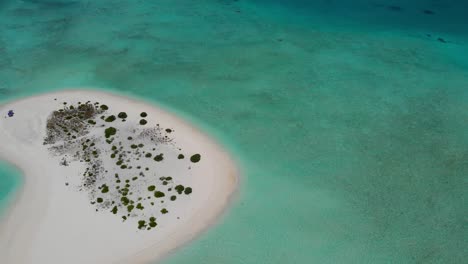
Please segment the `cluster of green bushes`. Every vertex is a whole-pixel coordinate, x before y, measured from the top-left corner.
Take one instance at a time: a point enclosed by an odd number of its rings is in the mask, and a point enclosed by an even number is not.
[[[138,215],[138,210],[143,211],[145,207],[145,202],[154,206],[154,201],[149,200],[156,198],[162,203],[169,201],[176,201],[177,196],[172,193],[173,188],[178,195],[192,193],[192,188],[179,184],[174,187],[173,177],[160,177],[161,184],[166,186],[168,199],[161,199],[167,195],[153,185],[148,186],[147,190],[153,194],[146,198],[133,196],[133,191],[135,187],[131,187],[130,181],[135,182],[135,186],[140,186],[137,181],[142,177],[146,177],[143,173],[125,180],[120,178],[118,174],[115,174],[115,185],[100,184],[103,182],[96,177],[107,171],[99,165],[101,154],[107,158],[108,153],[95,147],[95,141],[81,141],[81,151],[76,155],[89,164],[87,170],[84,175],[87,180],[83,185],[92,193],[91,203],[101,209],[105,209],[116,215],[120,213],[123,220]],[[152,158],[158,162],[164,160],[164,153],[154,154],[157,148],[152,148],[152,153],[143,149],[146,146],[142,143],[130,145],[130,150],[124,150],[122,142],[116,137],[118,129],[111,126],[107,127],[99,121],[104,129],[104,137],[107,144],[112,144],[110,156],[121,169],[131,169],[131,158],[138,161],[140,157]],[[116,115],[103,113],[110,108],[106,105],[99,105],[98,101],[93,105],[88,102],[84,104],[79,103],[77,107],[65,105],[64,109],[55,112],[70,123],[77,119],[83,119],[85,126],[97,125],[95,118],[98,113],[104,122],[114,122],[118,118],[124,121],[129,116],[124,112],[120,112]],[[142,129],[146,134],[140,134],[135,138],[150,138],[153,143],[165,144],[172,141],[157,124],[157,128]],[[80,128],[66,125],[58,124],[61,131],[74,140],[79,136]],[[156,227],[156,219],[152,216],[147,223],[145,220],[138,221],[138,229],[150,229]],[[147,125],[147,113],[143,111],[140,115],[139,125]],[[195,154],[189,157],[192,164],[201,161],[201,154]],[[170,212],[165,208],[161,208],[160,213],[164,215]],[[181,160],[186,157],[182,154],[178,154],[177,159]],[[173,129],[167,128],[166,133],[172,133]],[[147,196],[137,193],[142,190],[137,190],[136,195]],[[99,188],[96,183],[97,178],[100,183]],[[130,135],[127,140],[134,140]],[[116,198],[115,193],[121,194]],[[140,170],[142,166],[136,166]],[[148,166],[144,170],[149,171]],[[99,194],[103,197],[95,197]]]

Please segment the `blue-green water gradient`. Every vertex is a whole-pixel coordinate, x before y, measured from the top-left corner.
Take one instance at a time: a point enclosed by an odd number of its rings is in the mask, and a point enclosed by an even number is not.
[[[465,3],[461,1],[392,1],[376,0],[340,1],[196,0],[118,1],[25,0],[0,2],[0,100],[5,101],[38,93],[80,86],[103,87],[112,91],[164,104],[190,117],[219,139],[238,159],[244,170],[239,197],[218,225],[168,258],[164,263],[256,263],[464,263],[468,257],[466,212],[468,163],[468,34]]]

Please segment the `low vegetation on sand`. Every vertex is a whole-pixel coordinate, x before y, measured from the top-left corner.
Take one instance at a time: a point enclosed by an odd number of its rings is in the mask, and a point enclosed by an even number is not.
[[[164,176],[158,175],[158,166],[170,159],[188,165],[187,162],[196,163],[201,162],[201,155],[197,153],[189,153],[190,161],[184,159],[185,155],[181,153],[175,146],[173,129],[150,125],[148,113],[142,112],[136,116],[129,115],[122,109],[115,111],[107,105],[95,102],[88,101],[84,103],[79,102],[75,104],[64,102],[60,108],[52,112],[48,118],[46,126],[47,133],[43,143],[48,146],[51,153],[61,158],[60,164],[66,166],[73,162],[85,163],[85,168],[80,177],[79,181],[67,181],[65,185],[71,187],[69,182],[80,182],[75,186],[76,190],[87,193],[91,206],[95,207],[96,211],[105,211],[119,217],[124,222],[130,219],[135,219],[139,230],[150,230],[157,227],[157,217],[170,217],[170,206],[177,203],[183,203],[192,192],[192,187],[181,185],[180,181],[187,175],[178,175]],[[165,149],[173,151],[160,152]]]

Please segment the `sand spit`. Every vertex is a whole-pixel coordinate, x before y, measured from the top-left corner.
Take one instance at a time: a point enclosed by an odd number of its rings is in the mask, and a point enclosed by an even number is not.
[[[87,90],[68,90],[63,92],[49,93],[16,101],[0,106],[0,158],[9,161],[23,171],[25,182],[15,201],[0,224],[0,255],[3,263],[11,264],[98,263],[146,263],[160,259],[171,250],[192,239],[203,230],[212,225],[228,204],[237,186],[238,170],[226,152],[207,136],[177,117],[155,106],[107,93]],[[9,110],[13,110],[14,116],[8,116]]]

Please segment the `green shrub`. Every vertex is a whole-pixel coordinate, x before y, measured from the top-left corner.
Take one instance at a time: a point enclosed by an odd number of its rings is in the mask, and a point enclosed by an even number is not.
[[[146,125],[147,123],[148,122],[144,119],[141,119],[139,122],[140,125]]]
[[[97,200],[96,198],[97,203],[102,203],[103,202],[103,198],[98,197]]]
[[[109,109],[107,105],[102,105],[99,107],[103,110],[108,110]]]
[[[182,193],[184,190],[185,189],[183,185],[177,185],[174,189],[178,192],[176,193],[182,194]]]
[[[174,195],[173,194],[170,198],[171,201],[175,201],[177,197]]]
[[[156,189],[155,185],[152,185],[148,187],[148,191],[152,191],[151,192],[155,190]]]
[[[141,210],[145,209],[144,208],[141,203],[138,203],[136,207],[137,209]]]
[[[130,201],[127,197],[123,196],[122,198],[121,196],[121,201],[124,206],[128,205]]]
[[[139,146],[137,147],[141,148],[145,145],[141,143],[137,145]]]
[[[158,162],[163,160],[163,154],[162,153],[160,154],[155,156],[154,159],[154,160]]]
[[[164,214],[168,213],[168,210],[165,208],[164,207],[161,211],[162,214]]]
[[[120,112],[118,115],[118,117],[122,119],[127,118],[127,114],[124,112]]]
[[[114,206],[112,210],[110,211],[114,214],[117,214],[118,209],[117,206]]]
[[[147,116],[147,113],[145,112],[143,112],[139,115],[144,118],[145,117]]]
[[[152,154],[150,153],[146,153],[145,156],[147,158],[151,158],[152,156]]]
[[[101,190],[102,193],[108,193],[109,191],[109,187],[106,185],[104,185]]]
[[[111,122],[115,121],[116,117],[113,115],[109,116],[105,119],[105,122]]]
[[[145,228],[146,224],[146,221],[142,220],[138,221],[138,228],[141,229]]]
[[[178,157],[178,159],[184,159],[184,155],[183,154],[179,154]]]
[[[149,226],[153,228],[157,226],[157,223],[155,222],[151,222],[150,221]]]
[[[191,162],[196,163],[200,161],[201,157],[201,155],[199,154],[195,154],[190,157]]]
[[[165,196],[165,194],[163,192],[159,191],[155,191],[154,195],[156,198],[160,198]]]
[[[108,138],[116,134],[117,130],[117,129],[113,127],[108,127],[110,128],[106,128],[105,131],[105,137]]]
[[[184,192],[187,196],[188,195],[192,193],[192,188],[191,187],[187,187],[187,189],[186,187]]]

